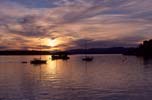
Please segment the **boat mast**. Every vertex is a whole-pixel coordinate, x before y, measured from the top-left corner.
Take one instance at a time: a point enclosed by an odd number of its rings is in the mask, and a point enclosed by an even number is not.
[[[42,50],[42,42],[41,44],[42,41],[40,37],[39,41],[40,39],[40,58],[41,60]]]
[[[87,40],[85,40],[85,57],[87,57]]]

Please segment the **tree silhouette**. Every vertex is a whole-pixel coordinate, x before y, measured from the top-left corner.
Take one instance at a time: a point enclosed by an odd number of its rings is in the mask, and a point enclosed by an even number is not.
[[[137,49],[137,55],[142,56],[150,56],[148,57],[152,56],[152,38],[151,40],[145,41],[141,44],[139,46]]]

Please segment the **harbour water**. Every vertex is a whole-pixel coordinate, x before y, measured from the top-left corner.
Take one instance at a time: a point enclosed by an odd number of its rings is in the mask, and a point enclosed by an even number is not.
[[[152,60],[149,60],[132,56],[114,55],[94,55],[94,61],[90,62],[85,62],[81,60],[82,55],[71,55],[70,60],[64,61],[60,60],[56,60],[52,61],[49,56],[43,56],[43,58],[48,60],[47,64],[41,65],[31,65],[30,63],[24,64],[20,62],[25,61],[29,61],[34,58],[39,56],[0,56],[0,100],[151,100],[152,96]]]

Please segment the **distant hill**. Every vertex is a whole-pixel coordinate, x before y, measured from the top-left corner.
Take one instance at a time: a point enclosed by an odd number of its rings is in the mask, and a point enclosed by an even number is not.
[[[114,47],[110,48],[91,48],[86,50],[84,49],[76,49],[65,51],[69,54],[121,54],[125,53],[128,49],[129,48],[119,47]]]
[[[9,50],[5,51],[0,51],[0,55],[49,55],[52,54],[48,51],[32,51],[18,50]]]
[[[20,50],[22,51],[18,50],[14,50],[0,51],[0,55],[48,55],[55,54],[66,53],[71,55],[76,54],[122,54],[128,51],[128,49],[131,49],[129,48],[117,47],[114,47],[110,48],[91,48],[86,50],[84,49],[75,49],[64,51],[53,52],[49,51],[30,51]]]

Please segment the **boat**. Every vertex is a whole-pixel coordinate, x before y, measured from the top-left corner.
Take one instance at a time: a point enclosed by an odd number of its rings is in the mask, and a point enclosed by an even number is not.
[[[90,62],[93,61],[93,57],[91,56],[87,56],[87,43],[85,41],[85,48],[84,52],[85,56],[82,58],[82,61]]]
[[[60,59],[60,56],[58,55],[53,55],[51,56],[52,60],[55,60]]]
[[[67,54],[53,54],[52,56],[52,60],[56,60],[61,59],[62,60],[66,60],[70,59],[70,56],[69,58]]]
[[[88,61],[88,62],[93,60],[93,57],[88,56],[84,56],[86,57],[82,58],[83,61]]]
[[[47,62],[47,60],[43,60],[41,59],[41,55],[40,53],[40,58],[35,58],[29,62],[31,63],[29,64],[41,65],[42,64],[46,64]],[[42,51],[41,49],[40,51]],[[40,46],[41,46],[41,45],[40,44]]]
[[[65,56],[61,58],[63,59],[61,60],[67,60],[71,58],[67,56]]]
[[[25,64],[29,62],[26,61],[22,61],[21,63]]]
[[[47,62],[47,60],[37,59],[36,58],[32,60],[29,62],[32,64],[46,64]]]

